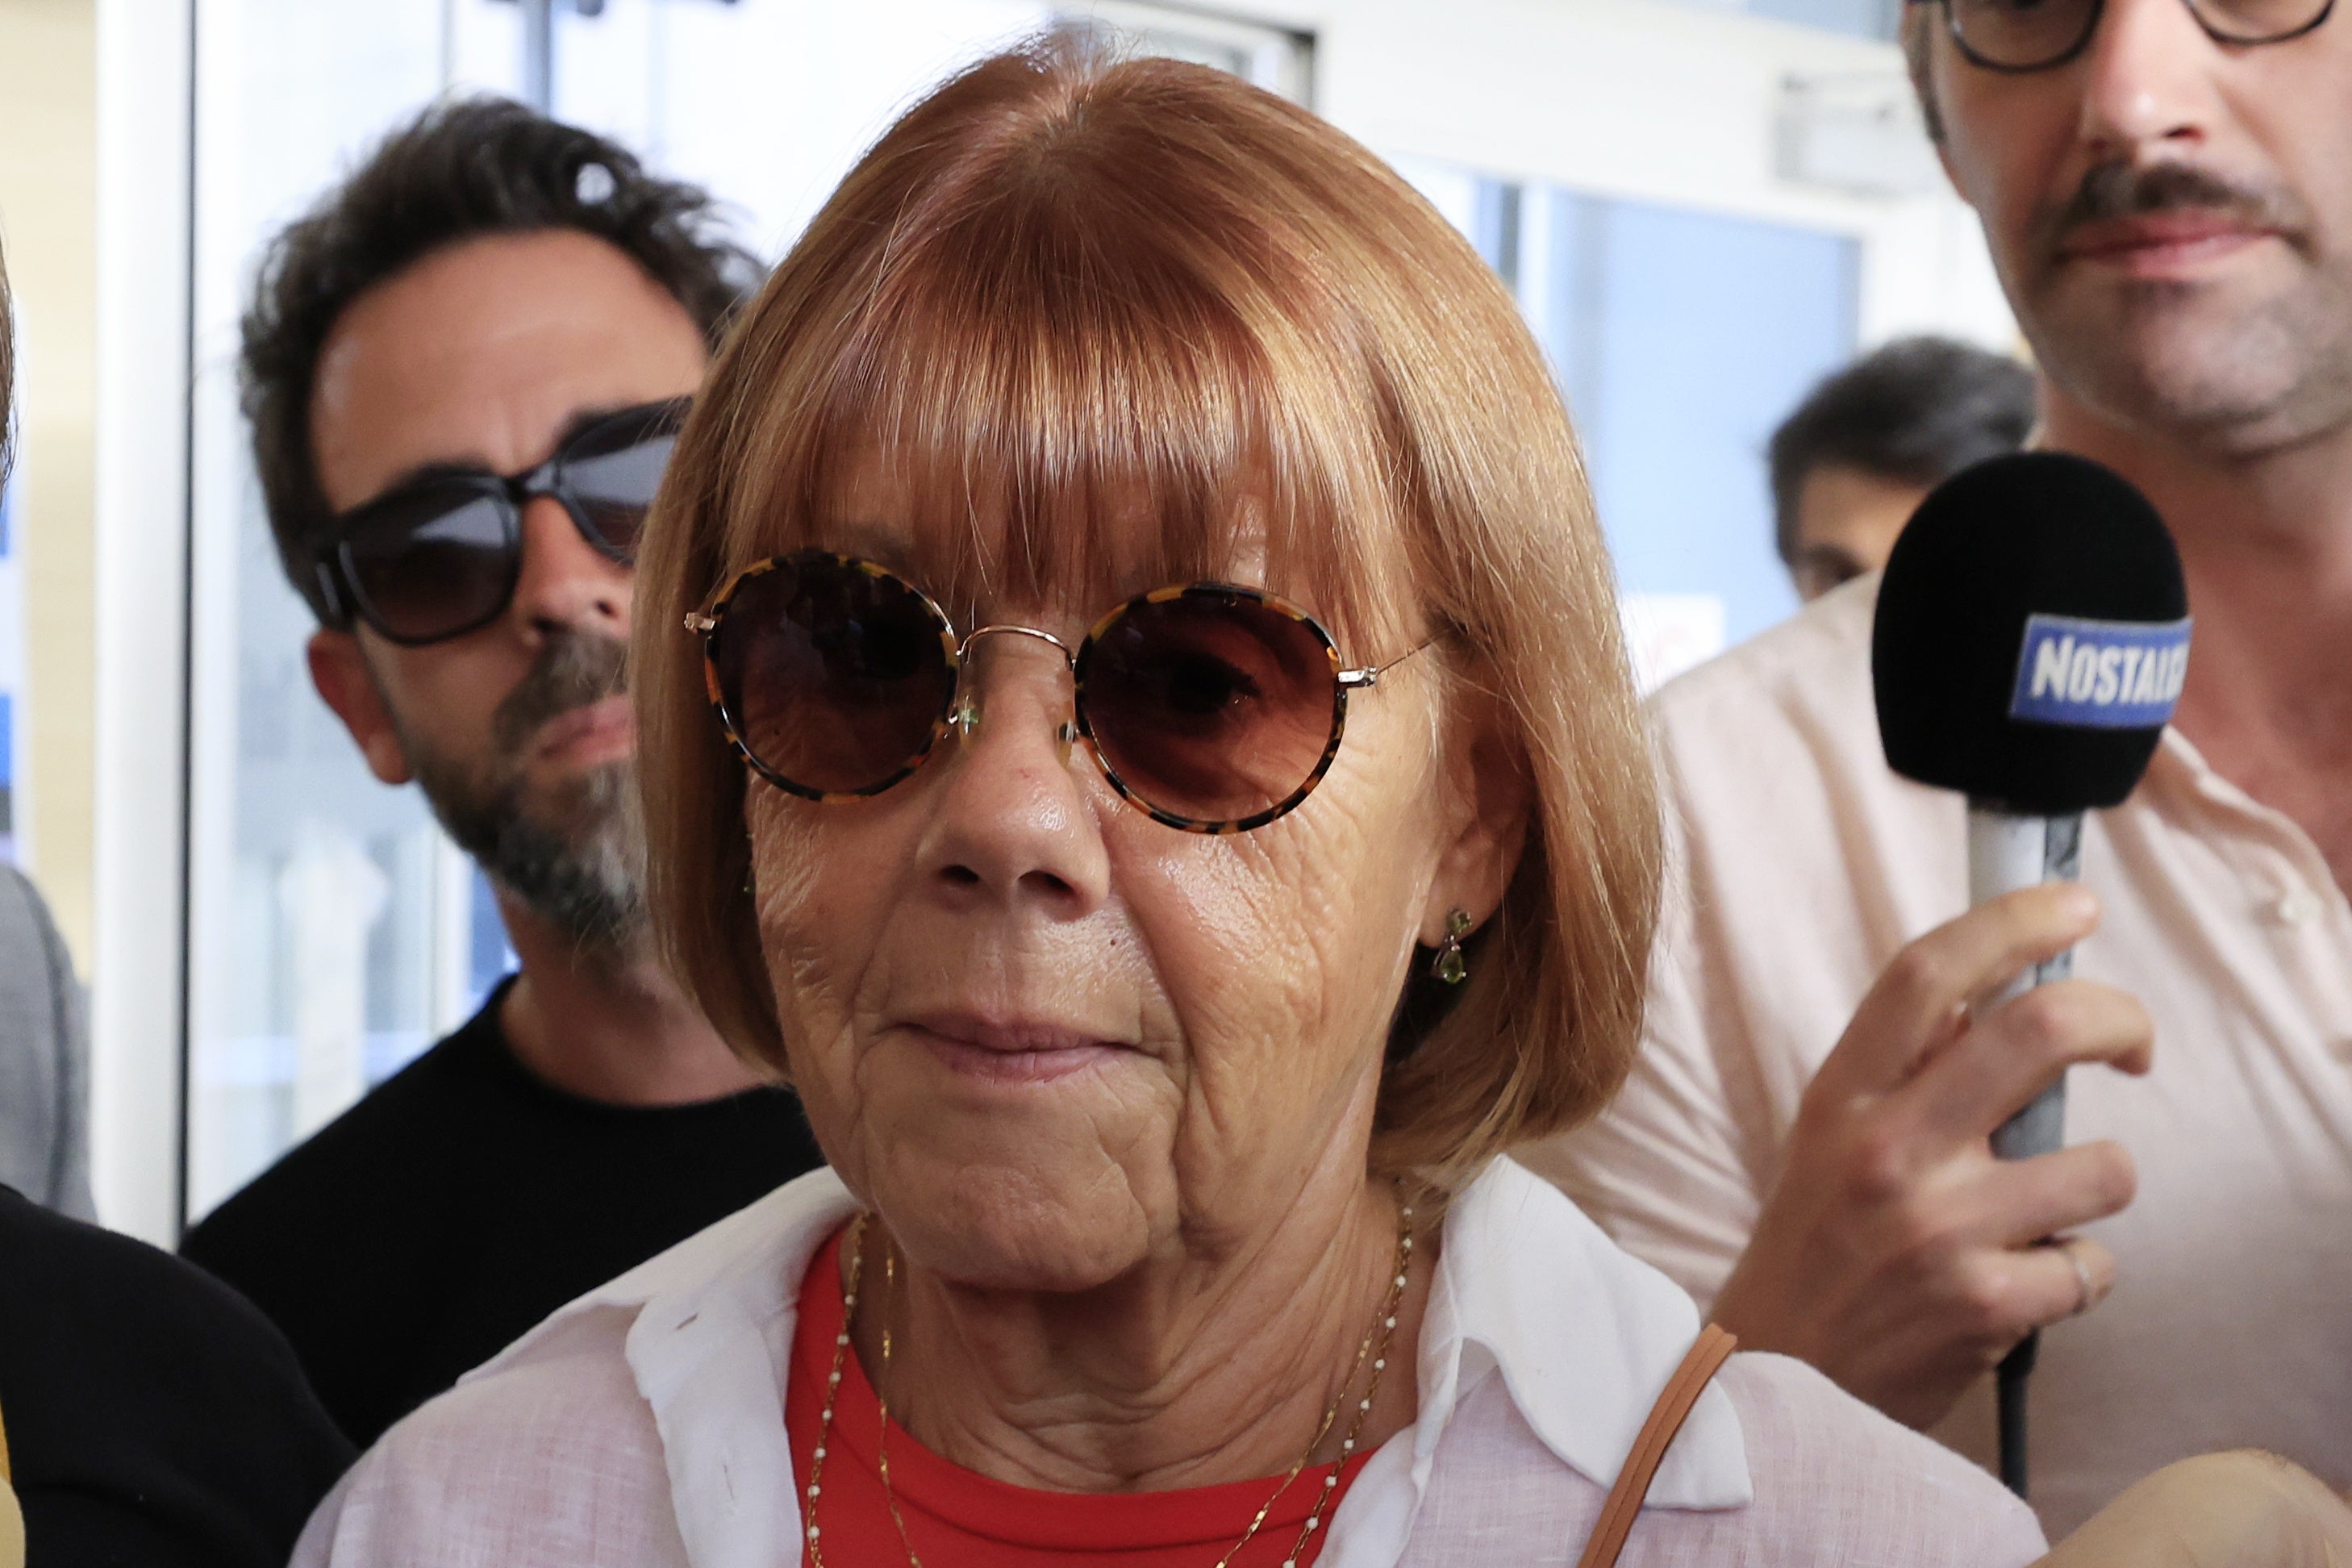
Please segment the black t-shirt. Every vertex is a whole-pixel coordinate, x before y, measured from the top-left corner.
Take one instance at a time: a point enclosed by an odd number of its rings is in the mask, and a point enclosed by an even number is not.
[[[26,1527],[29,1568],[282,1568],[310,1510],[353,1458],[352,1449],[314,1397],[289,1345],[253,1307],[204,1272],[142,1243],[49,1212],[0,1186],[0,1415]]]
[[[475,1016],[222,1205],[184,1237],[182,1253],[245,1293],[286,1333],[330,1413],[361,1447],[562,1305],[823,1163],[793,1094],[767,1087],[702,1103],[643,1109],[593,1101],[556,1089],[529,1072],[513,1054],[498,1020],[503,986]]]

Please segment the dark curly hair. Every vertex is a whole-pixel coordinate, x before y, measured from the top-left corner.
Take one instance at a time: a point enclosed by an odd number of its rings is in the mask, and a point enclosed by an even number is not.
[[[2038,416],[2032,372],[2012,359],[1951,340],[1922,336],[1895,341],[1822,380],[1772,435],[1768,450],[1778,550],[1783,562],[1794,565],[1799,499],[1807,477],[1819,467],[1843,466],[1907,484],[1930,487],[1975,462],[2019,449],[2027,438]]]
[[[264,256],[242,331],[240,379],[264,500],[282,564],[294,585],[324,621],[333,618],[320,597],[314,567],[331,516],[318,479],[309,429],[318,358],[335,324],[355,300],[432,253],[478,237],[542,230],[573,230],[605,240],[626,254],[683,306],[713,342],[760,280],[760,264],[722,233],[714,201],[697,186],[655,177],[615,142],[503,100],[478,97],[436,106],[387,138],[348,181],[277,237]]]

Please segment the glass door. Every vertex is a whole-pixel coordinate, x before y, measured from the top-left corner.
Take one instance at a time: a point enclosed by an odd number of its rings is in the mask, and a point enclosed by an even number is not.
[[[196,8],[194,217],[189,912],[186,1217],[197,1217],[463,1018],[504,965],[504,942],[486,890],[413,791],[383,788],[310,686],[304,650],[315,621],[284,578],[265,518],[236,390],[237,325],[268,240],[352,166],[374,142],[446,88],[460,26],[472,26],[479,43],[520,30],[516,7],[409,0],[325,6],[310,0],[201,0]]]

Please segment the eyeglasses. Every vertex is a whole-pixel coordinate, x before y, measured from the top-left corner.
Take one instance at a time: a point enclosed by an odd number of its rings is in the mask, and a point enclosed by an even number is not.
[[[1229,835],[1269,824],[1300,804],[1327,773],[1340,746],[1349,692],[1369,688],[1420,647],[1382,666],[1345,668],[1331,636],[1304,610],[1262,591],[1210,582],[1166,588],[1129,598],[1097,621],[1075,652],[1052,634],[1021,626],[986,625],[961,637],[939,605],[906,580],[868,561],[812,549],[756,563],[728,581],[708,612],[686,617],[687,629],[703,634],[708,691],[730,742],[752,770],[780,789],[812,801],[874,796],[913,774],[951,729],[969,734],[978,719],[969,699],[958,703],[961,664],[975,642],[992,634],[1033,637],[1056,648],[1073,668],[1076,721],[1062,739],[1084,738],[1110,785],[1156,821],[1189,832]]]
[[[505,477],[472,468],[430,473],[344,513],[332,522],[333,543],[315,569],[328,617],[341,623],[355,616],[391,641],[414,646],[450,639],[486,626],[507,611],[520,580],[522,556],[521,510],[542,495],[560,501],[586,542],[617,563],[632,564],[640,529],[691,401],[679,398],[632,407],[592,423],[568,438],[549,460],[524,473]]]
[[[1948,30],[1963,57],[1977,67],[2018,75],[2057,67],[2077,58],[2088,46],[2104,11],[2105,0],[1907,0],[1911,4],[1941,3],[1946,7]],[[2198,24],[2217,44],[2255,47],[2286,41],[2311,32],[2327,20],[2336,0],[2182,0]]]

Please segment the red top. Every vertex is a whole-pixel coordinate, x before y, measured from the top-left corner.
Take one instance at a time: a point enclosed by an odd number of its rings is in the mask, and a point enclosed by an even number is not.
[[[925,1448],[894,1420],[887,1434],[893,1492],[911,1545],[928,1568],[1030,1568],[1108,1561],[1128,1568],[1212,1568],[1236,1542],[1279,1483],[1279,1477],[1186,1489],[1118,1494],[1074,1494],[1020,1488],[967,1470]],[[908,1560],[888,1510],[877,1470],[878,1400],[853,1347],[845,1353],[819,1498],[805,1496],[837,1333],[843,1332],[839,1232],[816,1255],[803,1289],[786,1389],[786,1420],[804,1523],[818,1527],[826,1568],[907,1568]],[[1329,1466],[1304,1470],[1276,1502],[1233,1568],[1281,1568],[1315,1504]],[[1315,1560],[1338,1504],[1369,1455],[1349,1459],[1319,1524],[1296,1562],[1302,1567]]]

